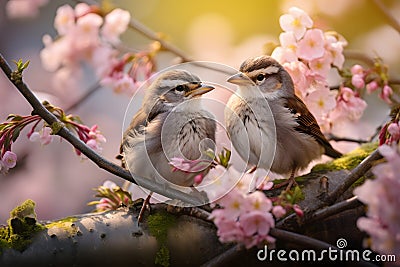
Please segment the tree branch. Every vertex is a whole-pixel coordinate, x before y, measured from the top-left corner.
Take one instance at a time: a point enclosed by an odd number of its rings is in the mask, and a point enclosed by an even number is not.
[[[64,138],[65,139],[92,161],[99,167],[130,182],[140,185],[147,189],[173,199],[178,199],[190,204],[197,206],[202,204],[204,202],[192,196],[154,181],[142,177],[136,176],[133,177],[128,171],[117,165],[105,159],[90,148],[66,128],[63,126],[56,134]],[[21,80],[16,80],[12,78],[13,72],[1,53],[0,54],[0,66],[7,77],[29,103],[32,107],[34,113],[39,115],[50,125],[62,125],[62,122],[58,120],[58,118],[44,107],[25,83]]]
[[[356,167],[352,170],[343,182],[343,183],[338,186],[335,190],[328,194],[324,200],[326,203],[330,204],[334,203],[337,199],[339,197],[348,189],[361,177],[372,167],[372,163],[382,157],[378,150],[375,150],[374,152],[365,159]]]

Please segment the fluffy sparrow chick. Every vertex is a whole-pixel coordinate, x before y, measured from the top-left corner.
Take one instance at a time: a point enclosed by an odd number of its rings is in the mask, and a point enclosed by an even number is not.
[[[319,125],[302,100],[295,95],[293,82],[288,72],[275,60],[268,56],[253,57],[243,62],[240,68],[240,72],[230,77],[227,81],[239,86],[237,92],[230,97],[225,112],[225,121],[229,137],[241,157],[251,165],[267,169],[279,174],[290,174],[288,189],[293,184],[295,172],[306,167],[313,160],[324,154],[334,158],[341,157],[341,153],[335,150],[321,132]]]
[[[215,88],[203,84],[198,77],[184,70],[171,70],[160,75],[146,90],[142,106],[133,118],[132,122],[124,134],[121,146],[121,151],[124,163],[131,173],[147,178],[156,180],[165,184],[166,180],[180,186],[190,186],[194,183],[193,179],[197,174],[208,171],[206,169],[193,173],[187,173],[180,171],[172,172],[172,166],[168,163],[175,157],[193,160],[206,158],[205,151],[209,149],[214,149],[216,124],[213,115],[202,107],[200,96]]]

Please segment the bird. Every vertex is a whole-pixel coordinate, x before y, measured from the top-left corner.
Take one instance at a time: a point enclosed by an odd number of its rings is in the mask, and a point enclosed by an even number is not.
[[[311,161],[318,158],[323,154],[333,158],[338,158],[342,156],[340,152],[334,149],[322,133],[317,121],[305,104],[295,93],[293,80],[283,66],[270,56],[263,55],[245,60],[240,67],[239,72],[228,78],[227,82],[237,85],[238,89],[229,99],[224,112],[226,129],[233,146],[241,158],[254,168],[260,167],[282,175],[290,175],[286,191],[295,183],[294,176],[299,170],[306,168]]]
[[[206,150],[215,148],[215,139],[216,123],[213,115],[203,107],[200,96],[214,89],[212,86],[203,84],[199,77],[185,70],[176,69],[162,72],[146,90],[141,107],[134,116],[122,139],[119,157],[122,161],[122,165],[133,174],[165,184],[190,187],[194,184],[194,177],[200,173],[206,173],[208,168],[192,173],[174,171],[170,163],[173,158],[181,158],[189,160],[203,159],[207,158]]]

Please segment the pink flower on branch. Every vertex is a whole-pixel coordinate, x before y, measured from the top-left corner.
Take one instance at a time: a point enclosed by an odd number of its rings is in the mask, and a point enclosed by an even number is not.
[[[4,164],[5,167],[9,169],[14,168],[16,165],[17,159],[17,155],[14,153],[10,151],[6,151],[3,156],[1,160]]]
[[[358,228],[364,231],[370,236],[369,241],[365,244],[370,244],[371,248],[377,252],[385,254],[394,254],[399,255],[400,251],[400,215],[397,211],[397,208],[400,204],[400,198],[397,196],[400,189],[400,156],[395,146],[383,145],[379,147],[379,152],[384,156],[387,161],[374,166],[372,170],[376,178],[373,180],[368,180],[362,185],[358,187],[354,190],[354,194],[368,207],[366,217],[362,217],[358,219],[357,224]]]
[[[120,35],[126,31],[129,23],[130,21],[130,13],[127,11],[117,8],[112,11],[105,16],[105,21],[103,26],[101,30],[101,34],[104,39],[113,44],[117,44],[120,43]]]
[[[296,7],[291,7],[288,14],[285,14],[280,17],[279,22],[282,29],[287,32],[293,32],[297,40],[298,40],[303,37],[304,34],[307,28],[311,28],[313,26],[313,22],[309,15],[302,10]]]
[[[313,60],[319,58],[323,56],[325,51],[324,44],[324,35],[321,29],[309,29],[305,34],[303,38],[298,42],[297,56],[305,60]]]

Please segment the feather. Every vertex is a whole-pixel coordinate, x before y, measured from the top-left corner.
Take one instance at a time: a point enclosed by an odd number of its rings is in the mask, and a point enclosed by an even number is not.
[[[288,108],[295,118],[298,125],[295,129],[303,133],[311,136],[316,139],[317,142],[325,148],[325,154],[333,158],[338,158],[342,156],[342,154],[333,148],[329,142],[322,133],[318,124],[315,118],[308,109],[302,100],[296,96],[290,97],[286,97],[285,100],[286,100],[285,107]]]

